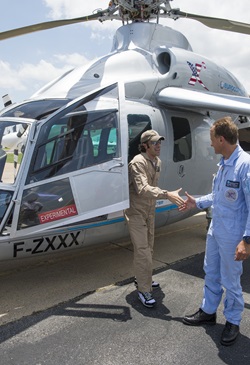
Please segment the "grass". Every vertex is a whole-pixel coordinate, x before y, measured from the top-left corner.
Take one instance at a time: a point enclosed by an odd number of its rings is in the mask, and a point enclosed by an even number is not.
[[[12,153],[7,153],[7,161],[5,162],[10,163],[14,163],[14,154]],[[20,164],[22,157],[23,156],[22,153],[19,153],[18,156],[18,163]]]

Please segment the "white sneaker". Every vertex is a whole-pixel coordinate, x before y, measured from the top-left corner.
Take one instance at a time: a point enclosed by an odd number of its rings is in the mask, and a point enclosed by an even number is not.
[[[152,281],[152,288],[158,288],[160,285],[158,282]]]
[[[156,302],[154,298],[152,297],[151,293],[146,292],[142,293],[143,292],[138,291],[138,297],[140,301],[141,301],[143,305],[147,307],[152,308]]]
[[[152,288],[158,288],[160,286],[158,282],[152,281]],[[138,287],[138,284],[136,279],[135,277],[134,282],[135,286]]]

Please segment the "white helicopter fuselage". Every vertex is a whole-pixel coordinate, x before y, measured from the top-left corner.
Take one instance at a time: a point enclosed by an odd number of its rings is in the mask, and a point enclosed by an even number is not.
[[[201,55],[194,53],[191,46],[185,36],[181,33],[168,27],[152,23],[132,23],[120,27],[115,34],[111,53],[86,66],[80,67],[69,72],[54,82],[50,83],[34,94],[31,98],[52,97],[66,97],[73,99],[94,89],[103,86],[119,81],[124,82],[125,86],[125,94],[128,99],[146,100],[155,103],[155,98],[158,92],[167,87],[178,87],[192,90],[209,91],[216,93],[248,96],[246,89],[230,72]]]
[[[138,151],[140,136],[145,130],[153,128],[166,137],[161,150],[162,168],[160,186],[169,190],[174,190],[181,187],[197,197],[209,193],[219,157],[215,155],[210,145],[209,130],[213,120],[226,112],[229,102],[233,109],[232,116],[250,116],[250,108],[237,99],[222,101],[218,94],[235,97],[246,97],[247,93],[242,85],[228,72],[202,56],[195,54],[185,37],[180,33],[156,24],[146,23],[134,23],[122,27],[117,31],[111,53],[88,66],[74,70],[44,87],[25,102],[5,108],[0,115],[0,138],[4,139],[6,129],[21,124],[27,132],[25,149],[21,163],[10,164],[4,155],[0,167],[1,176],[0,191],[0,260],[24,257],[56,252],[114,240],[129,236],[122,211],[129,206],[128,176],[127,164]],[[158,200],[156,204],[156,227],[172,223],[194,214],[196,210],[182,213],[169,200]],[[192,96],[190,100],[182,98],[182,93],[188,90]],[[249,143],[248,133],[242,133],[242,141]],[[242,131],[249,126],[249,120],[244,118]],[[168,94],[169,90],[176,92],[174,99]],[[212,108],[206,108],[207,98]]]

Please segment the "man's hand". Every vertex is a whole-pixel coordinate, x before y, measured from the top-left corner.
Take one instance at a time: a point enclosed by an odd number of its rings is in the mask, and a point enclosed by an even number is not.
[[[243,240],[237,245],[235,253],[235,261],[239,261],[247,259],[250,255],[250,244],[248,244]]]
[[[174,191],[168,191],[167,194],[167,199],[171,201],[174,205],[175,204],[180,207],[180,206],[184,204],[184,200],[179,196],[179,192],[183,189],[181,188],[178,189]]]
[[[194,208],[196,208],[196,202],[194,197],[190,195],[186,192],[185,193],[185,194],[187,197],[186,201],[183,202],[185,203],[179,206],[179,211],[183,211],[188,210]]]

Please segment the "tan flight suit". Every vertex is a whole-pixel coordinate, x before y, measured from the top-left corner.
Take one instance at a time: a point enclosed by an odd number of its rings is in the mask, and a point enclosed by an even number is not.
[[[131,238],[134,248],[134,268],[135,274],[138,284],[138,290],[142,292],[152,292],[152,259],[154,242],[155,208],[156,199],[167,198],[164,194],[168,190],[163,190],[158,187],[157,186],[160,174],[161,162],[157,156],[155,166],[146,153],[142,153],[135,156],[129,164],[129,181],[130,203],[130,208],[125,210],[125,218],[127,222]]]

